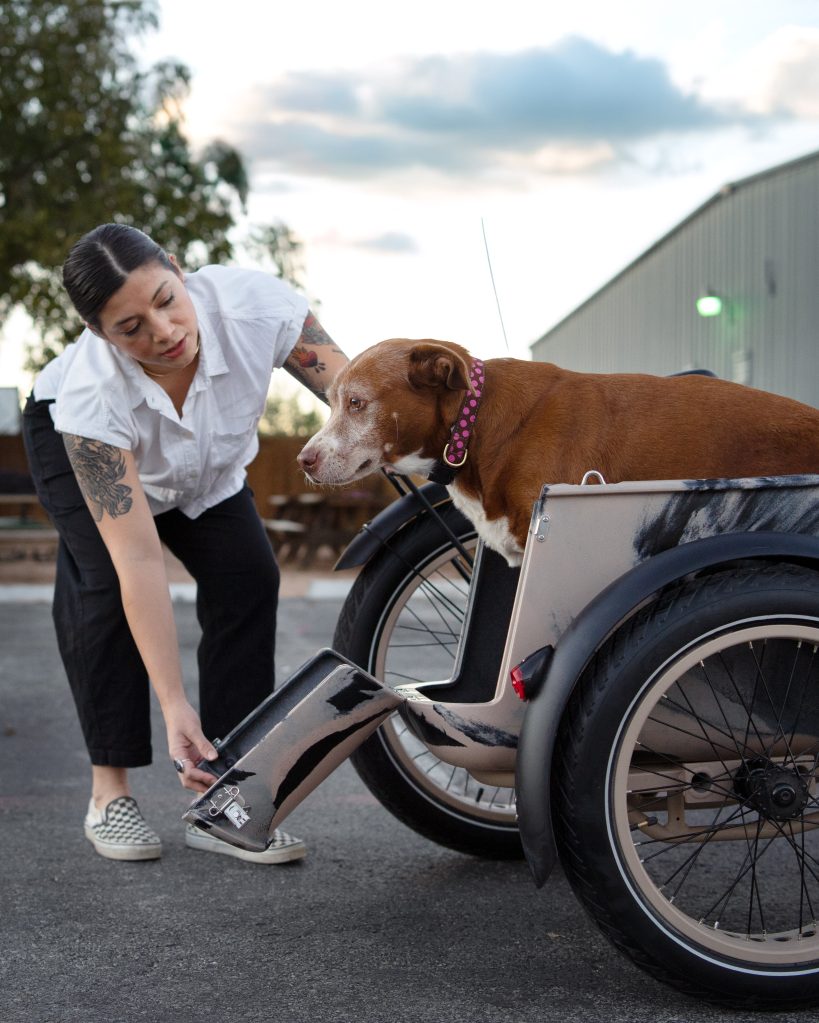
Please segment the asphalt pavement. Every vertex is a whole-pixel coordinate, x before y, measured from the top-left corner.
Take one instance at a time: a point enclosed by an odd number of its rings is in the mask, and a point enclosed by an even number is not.
[[[310,854],[301,864],[261,867],[185,848],[180,817],[186,801],[163,748],[161,720],[155,710],[155,765],[133,773],[134,792],[147,818],[163,838],[164,856],[153,863],[116,863],[97,856],[81,830],[90,784],[87,760],[53,635],[48,604],[30,590],[0,593],[0,852],[4,879],[0,891],[0,1023],[101,1023],[243,1021],[274,1023],[461,1023],[526,1023],[530,1021],[660,1023],[771,1020],[771,1014],[728,1013],[677,994],[647,977],[611,948],[583,913],[559,872],[538,892],[524,864],[491,862],[448,851],[413,833],[383,810],[346,763],[296,810],[284,826],[307,842]],[[282,679],[330,640],[342,599],[337,588],[326,586],[281,601],[278,667]],[[197,634],[193,605],[184,601],[175,605],[187,682],[193,691]],[[815,1012],[776,1015],[777,1021],[815,1021]]]

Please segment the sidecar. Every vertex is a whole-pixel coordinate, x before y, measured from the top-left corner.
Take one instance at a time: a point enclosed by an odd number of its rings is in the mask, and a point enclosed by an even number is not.
[[[344,607],[332,650],[322,651],[220,744],[214,786],[185,813],[188,821],[245,848],[263,848],[270,830],[345,757],[351,754],[363,778],[391,810],[416,829],[457,848],[508,856],[521,844],[537,884],[542,886],[558,859],[585,907],[613,943],[656,977],[700,996],[733,1005],[798,1005],[819,1000],[819,802],[819,476],[545,486],[534,509],[522,567],[515,571],[478,544],[442,498],[418,515],[373,523],[362,545],[379,544]]]

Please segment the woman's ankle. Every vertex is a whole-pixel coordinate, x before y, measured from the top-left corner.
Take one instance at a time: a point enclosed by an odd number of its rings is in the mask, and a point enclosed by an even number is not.
[[[102,767],[96,765],[92,766],[92,796],[97,809],[102,810],[114,799],[131,794],[128,780],[127,769],[111,767]]]

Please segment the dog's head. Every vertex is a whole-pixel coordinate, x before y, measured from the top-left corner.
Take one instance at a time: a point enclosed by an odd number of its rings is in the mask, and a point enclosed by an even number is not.
[[[389,339],[361,353],[343,368],[327,391],[332,414],[324,427],[310,440],[297,458],[303,471],[314,483],[343,485],[388,465],[400,472],[426,475],[441,455],[463,392],[469,388],[470,353],[455,343],[430,340]]]

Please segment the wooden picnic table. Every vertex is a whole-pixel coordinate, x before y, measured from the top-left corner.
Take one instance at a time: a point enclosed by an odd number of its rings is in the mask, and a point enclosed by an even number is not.
[[[32,511],[40,507],[40,503],[35,493],[0,493],[0,562],[5,562],[26,560],[51,561],[56,557],[58,538],[58,534],[48,523],[32,515]]]
[[[269,502],[276,516],[263,521],[281,560],[297,562],[302,568],[311,567],[319,557],[329,554],[335,560],[363,525],[385,506],[387,499],[376,493],[360,490],[342,490],[329,493],[304,493],[296,495],[271,495]]]
[[[40,503],[36,493],[0,493],[0,515],[4,516],[11,511],[16,511],[16,516],[22,524],[30,521],[32,509],[37,508]]]

